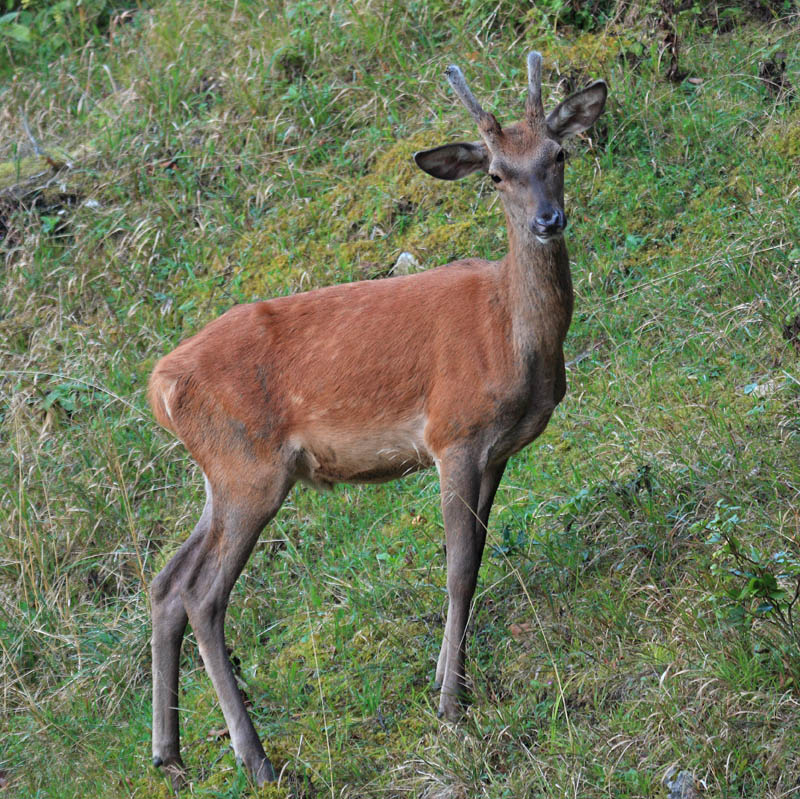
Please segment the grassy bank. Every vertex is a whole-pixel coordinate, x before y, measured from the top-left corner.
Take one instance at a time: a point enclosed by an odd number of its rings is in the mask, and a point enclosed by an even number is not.
[[[786,797],[800,793],[800,632],[791,616],[800,567],[800,47],[800,19],[791,3],[717,3],[668,14],[661,3],[575,3],[266,3],[207,0],[144,3],[77,21],[22,18],[30,41],[7,41],[0,65],[0,488],[0,796],[166,797],[169,788],[149,764],[149,627],[146,587],[192,527],[202,505],[202,479],[182,448],[153,422],[143,397],[148,373],[159,356],[233,304],[337,282],[386,276],[402,250],[428,268],[469,253],[498,258],[506,247],[503,219],[490,180],[476,176],[452,185],[426,177],[409,159],[416,149],[477,135],[447,87],[442,69],[456,61],[483,103],[505,122],[521,114],[527,50],[543,51],[548,104],[593,76],[610,82],[610,104],[592,137],[570,142],[567,174],[568,237],[577,297],[567,348],[569,391],[544,436],[513,460],[498,493],[476,599],[468,661],[475,701],[461,725],[440,724],[431,685],[446,604],[442,529],[435,472],[380,487],[341,487],[324,495],[298,486],[264,535],[234,593],[226,632],[266,750],[301,795],[356,797],[665,797],[662,778],[670,765],[693,771],[706,797]],[[184,649],[183,739],[194,797],[257,796],[233,761],[214,693],[190,636]],[[670,81],[670,35],[678,41],[677,79]]]

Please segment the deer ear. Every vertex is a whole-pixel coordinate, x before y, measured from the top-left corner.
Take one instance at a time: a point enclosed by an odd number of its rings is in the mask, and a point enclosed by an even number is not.
[[[572,95],[559,104],[547,117],[546,124],[549,135],[559,142],[568,135],[581,132],[589,128],[601,114],[604,108],[608,91],[606,83],[598,79],[583,90]]]
[[[490,156],[487,146],[482,142],[467,143],[463,142],[440,146],[435,148],[415,153],[414,160],[421,169],[432,176],[445,180],[454,180],[459,179],[481,169],[487,169],[490,160]]]

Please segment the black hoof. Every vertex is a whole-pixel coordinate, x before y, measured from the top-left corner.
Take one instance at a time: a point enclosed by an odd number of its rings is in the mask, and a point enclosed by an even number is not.
[[[153,766],[157,768],[163,765],[163,761],[161,757],[155,756],[152,760]]]

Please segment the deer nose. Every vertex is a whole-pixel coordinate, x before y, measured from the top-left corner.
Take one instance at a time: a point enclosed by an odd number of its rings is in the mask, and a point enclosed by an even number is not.
[[[567,221],[564,212],[560,209],[551,207],[535,217],[531,226],[535,234],[542,235],[552,235],[560,233],[565,229]]]

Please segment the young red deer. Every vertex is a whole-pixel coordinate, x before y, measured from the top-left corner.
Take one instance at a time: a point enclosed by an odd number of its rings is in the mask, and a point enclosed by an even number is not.
[[[224,644],[224,619],[231,590],[260,535],[297,479],[327,487],[339,482],[382,482],[435,464],[439,472],[446,541],[448,612],[435,678],[441,689],[439,714],[457,719],[464,686],[465,631],[480,564],[490,508],[508,458],[540,435],[566,390],[562,345],[571,319],[573,296],[564,233],[562,138],[589,128],[603,111],[607,84],[598,80],[561,103],[545,117],[541,99],[541,56],[533,51],[527,59],[529,82],[524,120],[504,128],[476,101],[457,66],[445,70],[450,84],[477,124],[483,140],[442,146],[415,154],[416,163],[432,176],[450,181],[480,170],[488,172],[500,193],[508,225],[509,253],[497,262],[470,258],[415,275],[341,285],[232,308],[158,362],[150,380],[149,397],[156,419],[180,438],[205,473],[206,504],[193,533],[152,583],[153,762],[179,773],[178,691],[179,653],[187,621],[192,625],[205,666],[217,693],[236,755],[259,783],[274,779],[274,772],[246,710]]]

